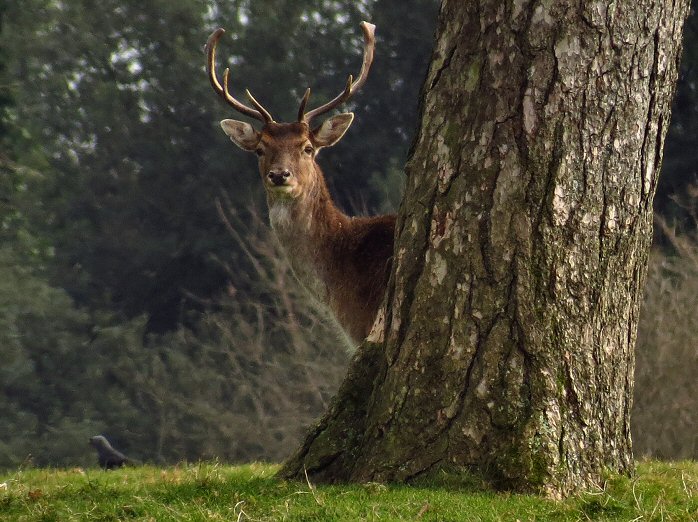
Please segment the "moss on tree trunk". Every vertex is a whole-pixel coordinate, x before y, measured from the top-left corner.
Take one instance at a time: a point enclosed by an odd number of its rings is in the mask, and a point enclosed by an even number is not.
[[[435,51],[423,90],[421,123],[407,167],[407,189],[399,215],[392,277],[380,323],[359,351],[331,408],[280,473],[285,477],[302,477],[306,472],[317,481],[405,481],[434,469],[453,466],[478,469],[498,487],[563,495],[600,482],[605,469],[628,472],[633,468],[629,423],[633,383],[633,351],[652,225],[652,205],[679,59],[682,24],[688,9],[688,0],[616,2],[445,0],[442,5]]]

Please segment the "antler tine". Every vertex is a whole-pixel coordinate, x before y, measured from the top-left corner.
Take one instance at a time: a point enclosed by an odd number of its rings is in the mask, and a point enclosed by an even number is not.
[[[363,86],[367,79],[369,70],[372,64],[375,46],[375,25],[363,21],[360,26],[364,35],[364,39],[365,43],[364,48],[364,55],[359,77],[352,86],[352,92],[357,91]]]
[[[310,88],[307,88],[301,102],[298,113],[298,121],[300,122],[304,121],[305,109],[306,106],[311,92]]]
[[[231,95],[228,90],[229,69],[226,69],[224,76],[224,84],[221,85],[215,72],[215,52],[218,41],[225,31],[223,28],[217,28],[209,37],[206,44],[207,62],[207,71],[210,82],[215,92],[237,111],[241,113],[266,123],[273,121],[271,116],[260,104],[261,111],[253,109],[240,102]]]
[[[373,61],[375,45],[375,25],[369,23],[364,21],[360,24],[364,37],[364,53],[362,66],[357,80],[352,83],[352,77],[350,74],[346,87],[343,92],[332,100],[325,104],[302,115],[304,107],[304,103],[302,103],[299,113],[299,121],[310,122],[314,117],[327,112],[340,105],[346,101],[363,86],[367,79],[369,70]]]
[[[257,101],[248,89],[246,89],[246,95],[255,108],[261,113],[267,124],[274,121],[272,117],[268,111]]]

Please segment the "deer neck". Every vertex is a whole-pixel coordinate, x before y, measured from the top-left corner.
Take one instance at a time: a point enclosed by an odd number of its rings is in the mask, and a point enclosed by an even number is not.
[[[337,246],[346,232],[349,219],[334,205],[322,175],[318,171],[317,182],[296,199],[268,198],[270,224],[286,254],[293,270],[300,281],[314,296],[322,301],[326,301],[334,272],[341,269],[341,259],[336,259],[338,252]]]
[[[324,243],[336,233],[341,233],[349,219],[335,206],[333,202],[321,171],[316,164],[317,176],[312,184],[297,198],[274,197],[268,196],[268,203],[271,227],[285,246],[285,241],[302,242],[312,244],[314,249],[318,250],[320,243]]]

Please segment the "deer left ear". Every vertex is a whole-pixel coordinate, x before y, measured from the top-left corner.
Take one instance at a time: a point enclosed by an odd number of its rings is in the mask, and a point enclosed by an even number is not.
[[[318,147],[328,147],[333,145],[340,140],[353,121],[354,113],[343,113],[334,116],[326,120],[317,128],[312,131],[313,143]]]

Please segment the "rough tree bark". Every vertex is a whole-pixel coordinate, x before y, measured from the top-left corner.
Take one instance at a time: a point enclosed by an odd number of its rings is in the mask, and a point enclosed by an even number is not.
[[[600,482],[603,470],[631,471],[633,466],[629,423],[633,386],[633,350],[652,226],[652,205],[677,71],[683,23],[689,0],[555,1],[443,0],[435,50],[423,91],[421,124],[407,168],[408,182],[398,221],[393,272],[383,311],[367,341],[361,346],[330,409],[281,472],[282,477],[304,477],[305,470],[316,481],[406,481],[437,467],[473,467],[488,476],[496,487],[564,495]]]

